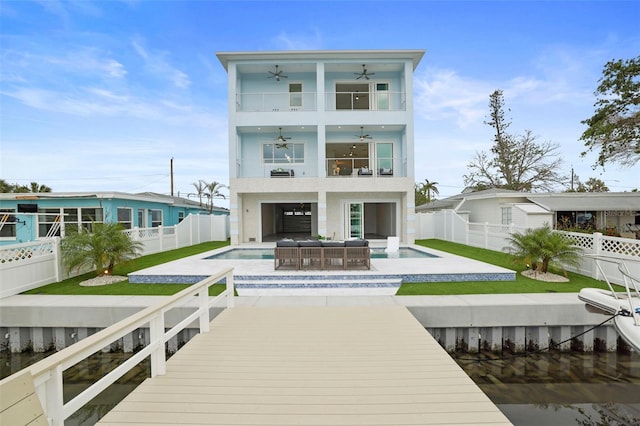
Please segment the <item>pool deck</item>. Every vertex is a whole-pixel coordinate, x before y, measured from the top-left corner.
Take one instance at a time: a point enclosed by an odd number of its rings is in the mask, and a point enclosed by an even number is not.
[[[408,246],[416,250],[428,252],[439,257],[409,258],[371,258],[371,270],[274,270],[274,259],[253,259],[249,260],[227,259],[204,259],[208,257],[235,248],[274,248],[274,243],[256,244],[225,247],[138,271],[128,275],[131,283],[194,283],[223,269],[230,267],[234,267],[234,279],[237,289],[245,295],[263,295],[267,286],[271,294],[280,296],[294,294],[302,288],[306,291],[313,288],[314,292],[308,295],[320,295],[325,293],[351,295],[356,294],[387,295],[394,294],[401,282],[444,282],[467,281],[515,281],[515,272],[504,268],[416,245]],[[385,246],[377,246],[372,244],[372,248]]]

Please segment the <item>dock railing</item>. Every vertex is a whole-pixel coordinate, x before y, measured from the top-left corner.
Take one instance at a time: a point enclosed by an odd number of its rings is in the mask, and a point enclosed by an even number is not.
[[[198,319],[200,333],[209,332],[210,317],[209,308],[226,298],[226,308],[232,308],[234,304],[233,268],[228,268],[188,287],[159,304],[147,308],[64,349],[28,367],[34,381],[36,391],[51,426],[64,426],[64,421],[147,357],[151,359],[151,377],[166,374],[166,358],[165,343]],[[63,372],[131,332],[148,324],[150,341],[146,346],[65,404],[63,398]],[[192,300],[197,295],[198,301],[196,310],[169,329],[165,331],[165,314],[171,309],[181,307],[184,303]],[[216,297],[209,298],[209,287],[223,279],[226,279],[226,289]],[[0,381],[0,387],[11,380],[12,375]]]

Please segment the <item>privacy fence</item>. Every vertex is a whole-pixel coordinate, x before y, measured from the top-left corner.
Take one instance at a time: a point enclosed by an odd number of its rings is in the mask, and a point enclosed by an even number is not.
[[[55,237],[43,240],[0,247],[0,298],[6,297],[44,285],[60,281],[69,277],[78,275],[88,271],[77,271],[70,273],[63,268],[60,249],[60,237]],[[135,228],[124,231],[133,239],[142,242],[141,256],[184,247],[210,241],[226,241],[229,236],[229,217],[225,215],[189,215],[180,223],[172,227]]]
[[[505,225],[469,222],[452,210],[445,210],[432,213],[420,213],[416,215],[416,239],[438,239],[498,251],[505,251],[509,245],[508,238],[515,232],[525,232],[527,228],[510,225]],[[606,236],[600,233],[591,234],[561,231],[553,231],[559,233],[582,249],[584,254],[595,254],[611,256],[626,261],[631,273],[635,277],[640,277],[640,240]],[[569,270],[598,279],[602,278],[592,259],[581,257],[578,267],[565,267]],[[620,275],[615,270],[615,265],[608,265],[609,269],[603,270],[608,277],[615,277]],[[621,281],[613,280],[620,284]]]

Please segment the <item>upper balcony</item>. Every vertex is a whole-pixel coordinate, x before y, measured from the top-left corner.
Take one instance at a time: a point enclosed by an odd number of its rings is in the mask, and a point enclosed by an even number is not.
[[[367,91],[365,87],[358,87],[358,85],[338,85],[338,91],[325,92],[325,111],[355,110],[376,111],[406,111],[406,94],[402,92],[395,92],[384,90]],[[303,111],[317,111],[317,94],[313,92],[291,92],[283,93],[261,92],[241,93],[236,95],[236,112],[280,112]],[[381,87],[389,87],[383,84],[376,84]]]

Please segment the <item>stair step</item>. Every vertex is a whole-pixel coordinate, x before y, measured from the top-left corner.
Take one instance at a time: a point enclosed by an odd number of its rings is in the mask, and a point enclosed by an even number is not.
[[[354,296],[383,295],[388,296],[395,295],[402,282],[402,278],[370,279],[364,277],[359,279],[322,279],[308,280],[304,278],[297,279],[277,280],[270,279],[234,280],[234,285],[239,296]]]

